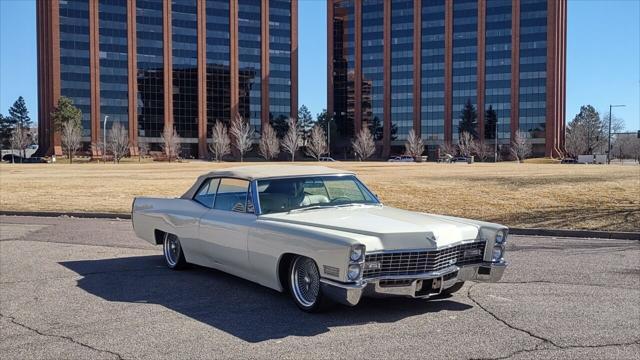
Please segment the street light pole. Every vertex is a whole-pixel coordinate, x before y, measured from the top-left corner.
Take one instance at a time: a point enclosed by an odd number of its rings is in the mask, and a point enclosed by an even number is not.
[[[103,125],[103,162],[106,163],[106,127],[108,116],[109,115],[105,115]]]
[[[609,117],[608,132],[608,139],[607,158],[607,164],[610,164],[611,140],[611,136],[612,120],[612,108],[615,107],[623,107],[626,105],[610,105]]]
[[[494,158],[494,162],[498,163],[497,162],[498,156],[498,121],[496,118],[495,131],[495,147]]]

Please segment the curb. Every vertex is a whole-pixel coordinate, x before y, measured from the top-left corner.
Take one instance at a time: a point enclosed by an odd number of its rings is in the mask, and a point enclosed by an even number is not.
[[[640,241],[640,232],[610,232],[606,231],[584,230],[556,229],[524,228],[509,228],[509,233],[513,235],[539,236],[558,237],[577,237],[607,239],[632,240],[636,240]],[[98,213],[76,212],[40,212],[18,211],[0,211],[0,216],[22,216],[45,217],[64,217],[83,218],[106,219],[131,219],[131,213]]]
[[[576,237],[591,238],[610,239],[633,240],[640,240],[640,232],[615,232],[617,231],[610,232],[606,231],[586,230],[555,229],[524,228],[509,228],[509,234],[518,235],[538,236],[559,237]]]
[[[82,218],[105,219],[131,219],[131,213],[110,213],[66,212],[44,212],[38,211],[34,212],[26,211],[0,211],[0,216],[20,216],[43,217],[65,217]]]

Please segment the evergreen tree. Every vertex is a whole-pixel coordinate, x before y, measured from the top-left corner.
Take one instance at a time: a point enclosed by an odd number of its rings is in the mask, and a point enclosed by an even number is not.
[[[272,126],[276,133],[276,136],[280,139],[282,139],[287,132],[288,130],[288,126],[287,117],[283,115],[279,115],[277,118],[273,119],[271,115],[271,117],[270,122]]]
[[[470,99],[468,99],[463,108],[460,115],[460,122],[458,128],[459,134],[466,132],[470,133],[474,138],[478,138],[477,125],[477,112],[475,106],[472,104]]]
[[[72,123],[74,127],[81,127],[82,114],[81,110],[74,106],[73,101],[69,98],[61,96],[56,107],[51,115],[53,119],[54,126],[57,131],[61,131],[64,124],[70,122]]]
[[[302,105],[298,111],[298,122],[300,129],[300,134],[302,138],[304,146],[307,142],[310,137],[311,131],[314,125],[312,114],[306,106],[307,105]]]
[[[11,148],[11,139],[15,126],[16,122],[12,117],[8,116],[4,116],[0,113],[0,147],[3,149],[7,149]]]
[[[495,139],[496,135],[497,119],[497,115],[496,111],[492,107],[490,104],[485,113],[485,139]]]
[[[29,131],[32,125],[32,121],[29,115],[29,113],[24,99],[21,95],[8,110],[10,116],[15,122],[16,126],[18,126]]]
[[[382,122],[379,117],[375,116],[368,126],[370,131],[375,141],[379,141],[383,140],[384,127]],[[397,140],[397,135],[398,129],[397,124],[392,122],[391,129],[390,140]]]
[[[316,115],[316,123],[323,127],[325,130],[326,132],[327,128],[327,124],[329,119],[326,108],[325,110],[324,108],[321,112]]]

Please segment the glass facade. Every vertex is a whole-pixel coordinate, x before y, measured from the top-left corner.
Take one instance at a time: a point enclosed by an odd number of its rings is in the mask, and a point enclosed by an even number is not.
[[[231,79],[230,72],[230,37],[229,0],[208,0],[206,3],[206,58],[207,116],[207,139],[211,134],[211,130],[217,120],[229,123],[230,119],[230,106],[231,102],[230,83]]]
[[[520,47],[519,110],[519,129],[533,138],[540,138],[544,139],[546,123],[546,72],[547,50],[547,0],[521,0],[520,9]]]
[[[163,84],[164,78],[163,73],[164,69],[163,64],[164,57],[163,52],[163,3],[153,0],[136,0],[136,40],[137,62],[137,101],[138,137],[160,138],[164,128],[164,91]]]
[[[59,14],[60,28],[60,61],[61,95],[72,99],[74,103],[82,112],[83,137],[90,137],[91,126],[90,63],[89,36],[89,9],[88,2],[83,0],[69,0],[60,2]]]
[[[485,33],[485,99],[484,104],[485,112],[490,109],[496,112],[495,122],[491,116],[485,116],[485,139],[496,139],[496,125],[497,123],[498,139],[508,142],[510,138],[511,98],[511,87],[512,71],[511,62],[512,48],[511,44],[512,38],[512,0],[488,0],[486,4]]]
[[[445,37],[445,0],[422,1],[421,17],[422,21],[421,59],[421,131],[423,140],[429,145],[440,143],[444,140],[444,99]]]
[[[291,116],[291,0],[269,0],[269,119],[287,118]]]
[[[392,126],[398,128],[397,140],[405,140],[409,132],[413,127],[413,8],[413,0],[393,0],[391,7],[391,119]]]
[[[370,128],[375,140],[379,141],[383,139],[384,83],[384,78],[383,74],[384,68],[383,60],[384,52],[383,38],[384,8],[384,0],[362,0],[362,58],[361,62],[362,70],[362,122]]]
[[[127,24],[127,0],[100,0],[98,5],[99,19],[99,53],[100,75],[100,120],[104,119],[104,116],[108,116],[107,128],[111,127],[117,122],[121,123],[124,128],[128,130],[128,53]]]
[[[261,117],[261,43],[261,0],[238,0],[238,45],[239,67],[239,114],[253,126],[256,131],[260,131]]]
[[[478,4],[477,0],[456,0],[453,5],[453,40],[452,81],[452,137],[454,142],[458,141],[460,131],[459,126],[461,113],[466,103],[470,101],[473,106],[477,108],[477,38],[478,16]]]
[[[172,55],[173,67],[172,71],[173,81],[173,123],[178,135],[184,138],[196,138],[198,134],[197,125],[198,121],[197,74],[197,0],[172,0]],[[191,152],[195,153],[195,144],[192,144]]]
[[[334,19],[333,24],[333,62],[334,72],[333,76],[334,88],[334,119],[336,126],[336,131],[339,138],[346,142],[354,136],[355,93],[355,89],[354,85],[355,81],[355,21],[354,17],[355,9],[353,0],[346,0],[344,1],[338,1],[333,4]]]

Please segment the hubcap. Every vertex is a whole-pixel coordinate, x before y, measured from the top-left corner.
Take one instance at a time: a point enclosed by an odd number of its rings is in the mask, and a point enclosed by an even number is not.
[[[319,292],[319,275],[318,270],[313,260],[306,258],[298,258],[292,266],[291,281],[293,294],[299,303],[306,307],[310,307],[314,305],[317,299]]]
[[[178,238],[174,235],[168,234],[165,235],[164,244],[163,249],[164,247],[164,252],[165,258],[168,264],[172,267],[176,265],[180,255],[180,244]]]

